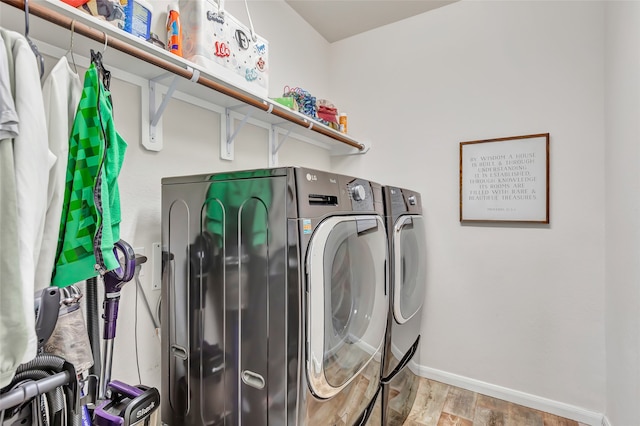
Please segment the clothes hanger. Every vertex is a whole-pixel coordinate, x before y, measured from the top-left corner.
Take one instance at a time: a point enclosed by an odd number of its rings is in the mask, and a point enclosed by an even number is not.
[[[73,45],[75,28],[75,24],[76,20],[74,19],[71,24],[71,33],[70,44],[69,48],[65,54],[65,56],[70,55],[73,65],[75,73],[78,74],[77,67],[75,61],[74,53],[73,49]]]
[[[25,37],[28,43],[36,57],[37,61],[38,61],[40,78],[42,78],[44,74],[44,58],[40,53],[37,47],[29,37],[29,9],[28,0],[24,0],[25,22]]]
[[[99,73],[103,79],[103,85],[107,91],[110,89],[111,72],[104,67],[103,60],[103,55],[106,51],[108,43],[108,37],[106,33],[103,33],[105,38],[104,48],[102,52],[97,52],[92,49],[90,50],[91,54],[91,62],[95,64],[97,69]]]
[[[103,79],[103,84],[106,90],[110,90],[110,86],[111,72],[104,67],[104,64],[102,60],[108,46],[108,38],[107,34],[103,32],[105,40],[104,41],[104,45],[102,53],[100,55],[100,65],[102,73]]]

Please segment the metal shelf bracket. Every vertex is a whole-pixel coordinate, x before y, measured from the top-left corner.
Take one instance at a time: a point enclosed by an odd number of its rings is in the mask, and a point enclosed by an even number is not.
[[[181,77],[172,73],[166,73],[149,80],[149,138],[147,142],[142,141],[145,148],[152,151],[161,151],[163,147],[162,138],[162,123],[161,119],[164,112],[177,87],[178,82]],[[157,87],[160,81],[173,77],[164,98]],[[199,70],[188,67],[188,70],[192,71],[192,76],[190,81],[197,82],[200,75]]]
[[[291,128],[286,129],[286,132],[281,139],[279,136],[279,130],[281,127],[277,124],[273,124],[270,129],[269,136],[269,167],[276,167],[278,164],[278,152],[285,142],[291,133]]]
[[[236,127],[234,124],[234,118],[231,113],[248,107],[248,105],[239,105],[237,106],[225,108],[224,121],[221,126],[221,133],[222,131],[221,140],[225,142],[220,144],[221,153],[220,151],[221,159],[232,161],[234,158],[235,145],[234,144],[235,138],[254,113],[254,109],[249,109],[247,113],[243,115]]]

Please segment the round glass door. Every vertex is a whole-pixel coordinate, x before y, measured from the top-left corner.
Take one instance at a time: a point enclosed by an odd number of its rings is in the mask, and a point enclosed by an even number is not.
[[[426,273],[425,259],[426,255],[425,228],[423,216],[402,216],[396,222],[394,227],[393,248],[394,263],[393,302],[394,317],[397,323],[402,324],[406,322],[417,313],[422,306],[424,297]]]
[[[306,261],[308,286],[307,301],[308,310],[307,337],[309,348],[307,363],[307,372],[312,392],[320,398],[329,398],[337,393],[362,371],[380,349],[384,339],[387,301],[386,290],[386,268],[387,252],[385,228],[380,216],[345,216],[326,219],[316,229],[311,239]]]

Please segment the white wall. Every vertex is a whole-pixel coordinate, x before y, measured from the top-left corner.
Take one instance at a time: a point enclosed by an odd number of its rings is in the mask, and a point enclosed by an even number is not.
[[[338,170],[360,174],[385,183],[417,189],[422,193],[427,223],[428,271],[421,359],[422,366],[602,413],[605,407],[604,284],[604,193],[604,4],[600,2],[520,2],[463,1],[332,45],[331,87],[333,98],[349,112],[350,131],[373,139],[373,149],[364,157],[333,160]],[[461,226],[459,222],[459,141],[550,132],[550,219],[550,226]]]
[[[640,2],[608,2],[606,8],[606,128],[607,154],[605,158],[606,170],[606,326],[607,371],[606,414],[611,424],[616,426],[638,424],[640,417],[640,325],[640,213],[640,174],[638,164],[640,156],[640,82]]]

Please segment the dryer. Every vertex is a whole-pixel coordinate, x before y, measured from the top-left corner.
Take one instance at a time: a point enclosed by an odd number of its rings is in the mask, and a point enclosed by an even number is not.
[[[276,168],[162,179],[162,247],[164,260],[162,294],[162,422],[168,425],[364,425],[377,399],[387,314],[387,243],[381,185],[362,179],[304,168]]]
[[[414,403],[418,386],[418,376],[408,368],[409,362],[418,360],[421,340],[420,332],[426,280],[426,235],[420,194],[416,191],[388,186],[383,187],[390,258],[390,292],[382,374],[382,411],[383,425],[400,425],[404,423]]]

